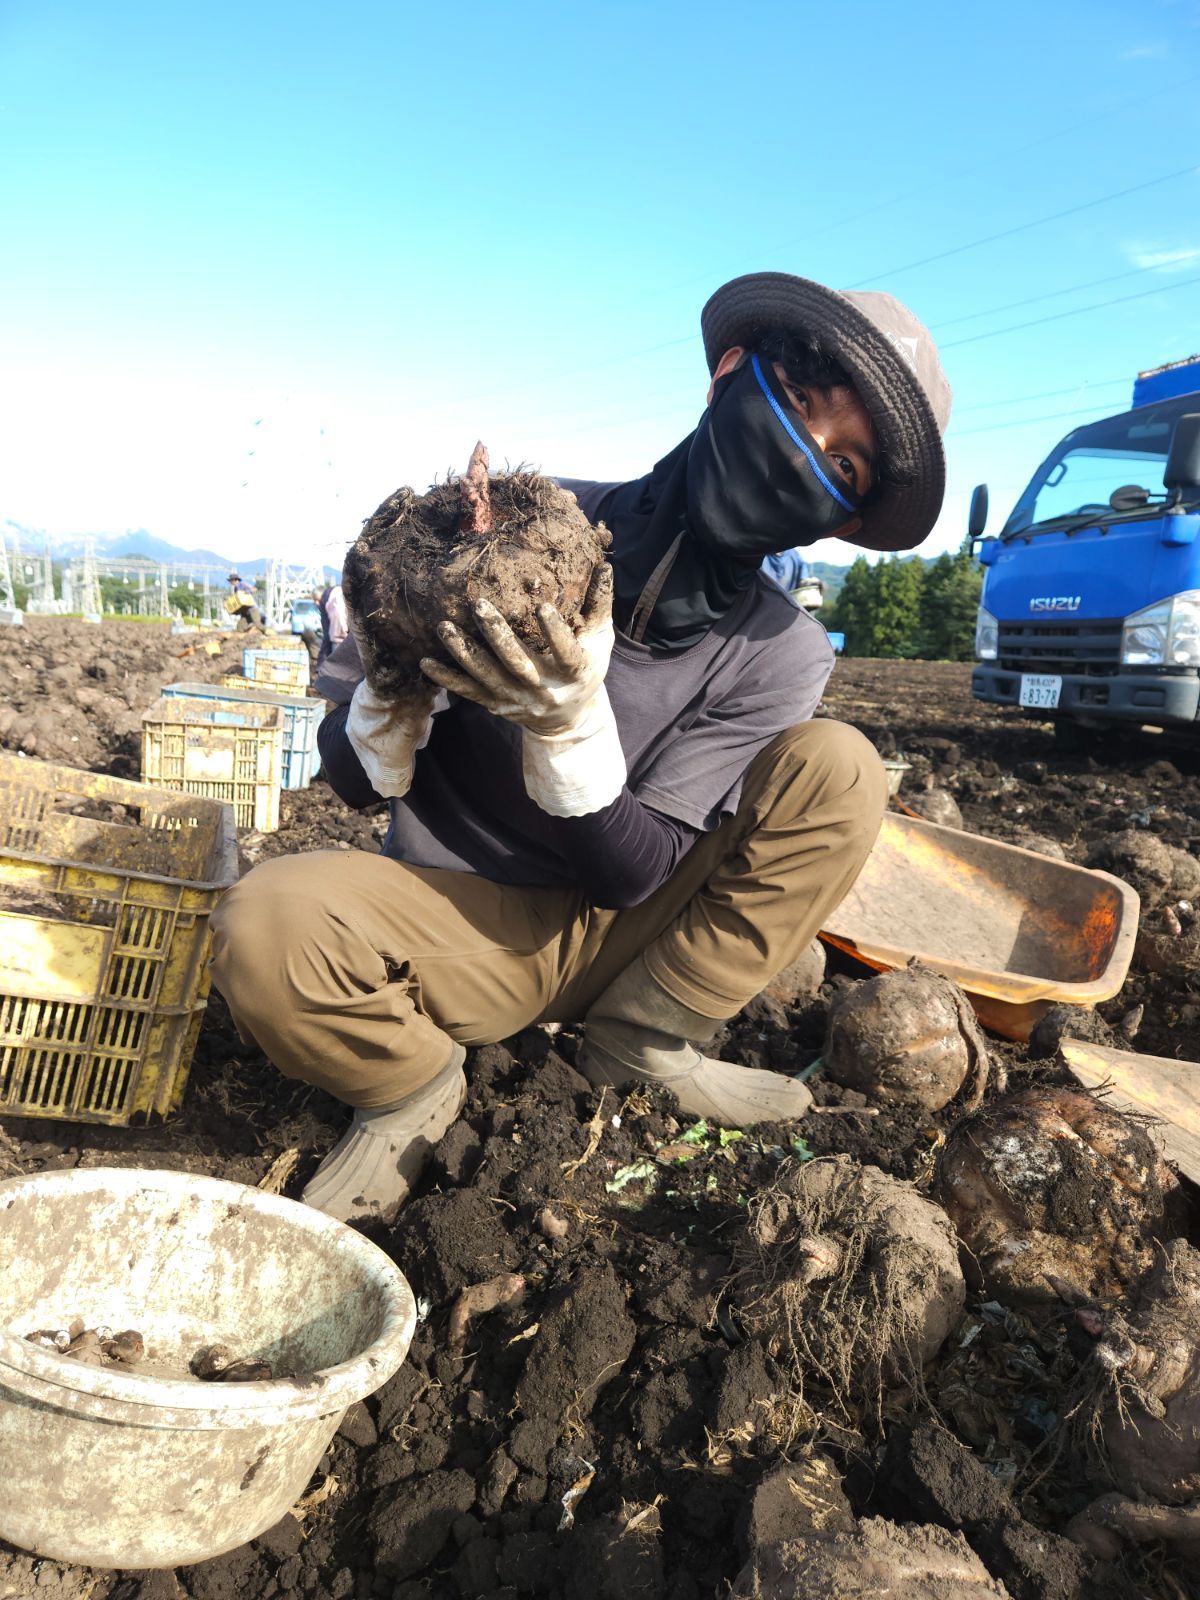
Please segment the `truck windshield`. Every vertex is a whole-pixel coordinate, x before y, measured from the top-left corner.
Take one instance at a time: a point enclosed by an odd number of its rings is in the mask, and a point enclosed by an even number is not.
[[[1067,435],[1039,468],[1003,528],[1001,538],[1055,526],[1094,513],[1099,521],[1116,517],[1109,498],[1118,489],[1135,485],[1151,496],[1163,494],[1163,474],[1176,420],[1184,414],[1200,411],[1200,394],[1193,393],[1086,425]]]

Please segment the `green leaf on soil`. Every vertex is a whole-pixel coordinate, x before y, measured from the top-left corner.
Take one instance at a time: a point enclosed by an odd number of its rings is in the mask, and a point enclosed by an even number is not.
[[[736,1129],[729,1129],[722,1127],[719,1131],[719,1143],[721,1148],[725,1149],[731,1144],[745,1138],[744,1131]]]
[[[632,1182],[647,1179],[656,1179],[655,1166],[650,1162],[644,1160],[616,1170],[612,1179],[604,1184],[607,1193],[620,1193]]]
[[[803,1162],[813,1159],[813,1152],[803,1137],[797,1136],[791,1140],[791,1150],[798,1161]]]
[[[709,1127],[705,1119],[700,1119],[694,1125],[681,1135],[678,1142],[697,1145],[703,1144],[709,1133]]]

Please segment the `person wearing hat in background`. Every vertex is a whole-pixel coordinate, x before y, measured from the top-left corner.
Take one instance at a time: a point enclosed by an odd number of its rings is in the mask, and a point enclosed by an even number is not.
[[[237,631],[246,631],[249,627],[265,627],[265,615],[258,606],[253,585],[244,582],[238,573],[234,572],[228,576],[229,592],[224,601],[224,609],[227,615],[236,618]]]
[[[912,549],[933,529],[943,497],[950,392],[927,329],[888,294],[838,292],[785,273],[756,273],[725,284],[706,304],[700,319],[711,384],[699,426],[640,479],[618,484],[559,479],[613,536],[577,633],[544,607],[545,651],[528,651],[484,601],[472,639],[447,622],[439,629],[449,660],[424,662],[430,696],[418,714],[379,699],[365,681],[353,633],[326,663],[317,688],[335,704],[319,732],[329,782],[354,807],[389,799],[392,819],[382,858],[347,852],[280,858],[255,868],[215,911],[213,974],[240,1028],[287,1074],[322,1087],[355,1108],[348,1132],[318,1169],[303,1199],[338,1217],[393,1216],[465,1097],[464,1051],[540,1021],[585,1022],[577,1068],[593,1085],[668,1087],[684,1112],[732,1127],[803,1115],[811,1096],[793,1079],[704,1053],[715,1033],[804,950],[853,883],[875,840],[886,804],[886,778],[875,750],[854,728],[814,716],[835,658],[823,629],[759,569],[765,556],[832,536],[883,552]]]

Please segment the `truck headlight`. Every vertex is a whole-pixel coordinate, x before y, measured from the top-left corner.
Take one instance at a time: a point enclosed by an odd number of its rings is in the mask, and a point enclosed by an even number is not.
[[[978,610],[975,643],[975,654],[977,659],[983,661],[992,661],[998,658],[998,626],[997,619],[981,605]]]
[[[1175,666],[1200,666],[1200,590],[1186,591],[1129,615],[1123,624],[1121,660],[1124,665]]]

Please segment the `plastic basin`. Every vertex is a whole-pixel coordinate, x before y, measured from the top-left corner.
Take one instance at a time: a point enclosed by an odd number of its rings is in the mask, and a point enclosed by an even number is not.
[[[410,1287],[387,1255],[354,1231],[306,1206],[233,1183],[174,1172],[101,1169],[47,1173],[0,1182],[0,1225],[6,1245],[0,1283],[0,1462],[4,1463],[0,1537],[36,1554],[97,1567],[170,1567],[211,1558],[244,1543],[274,1524],[298,1500],[349,1405],[377,1389],[403,1364],[415,1328],[416,1310]],[[169,1373],[89,1366],[27,1341],[27,1332],[63,1326],[72,1319],[142,1332],[147,1363]],[[203,1383],[189,1376],[187,1363],[200,1347],[218,1342],[292,1376],[250,1383]]]

